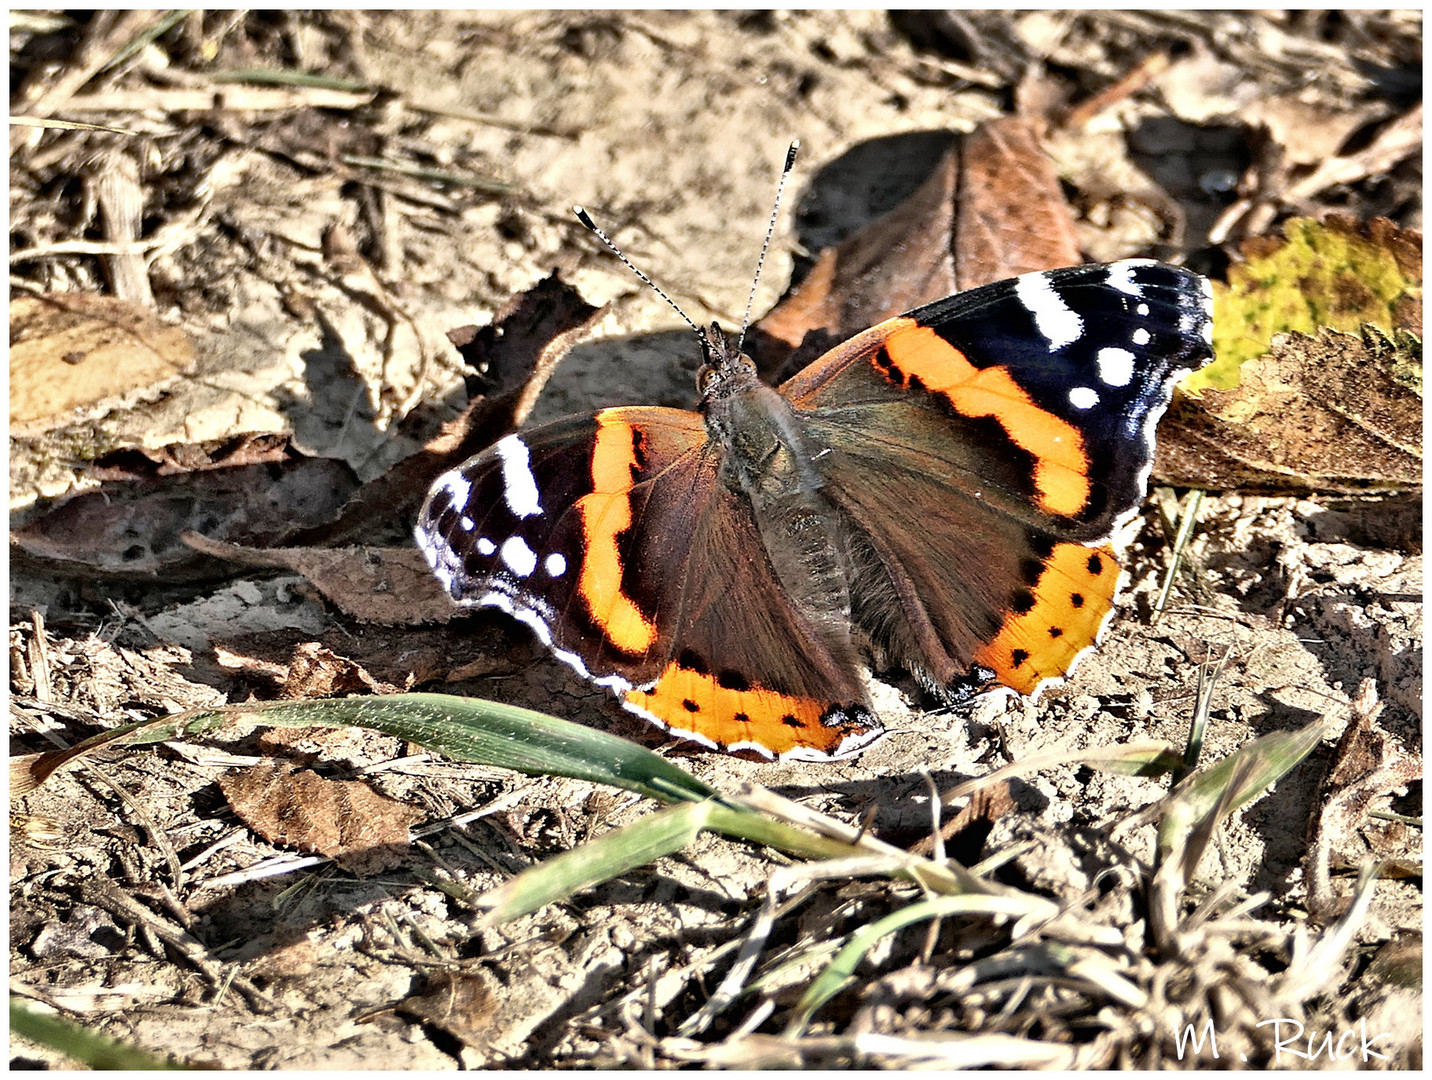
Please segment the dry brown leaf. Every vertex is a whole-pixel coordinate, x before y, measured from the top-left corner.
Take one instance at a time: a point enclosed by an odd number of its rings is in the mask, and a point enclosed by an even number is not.
[[[386,625],[414,625],[427,622],[448,622],[458,611],[437,583],[422,555],[416,549],[360,547],[336,548],[258,548],[222,542],[188,532],[183,541],[207,555],[249,565],[290,569],[307,577],[330,602],[346,613],[361,620]]]
[[[381,795],[362,782],[328,780],[309,770],[294,770],[289,763],[264,760],[257,765],[227,773],[219,779],[219,786],[236,815],[259,835],[272,843],[330,857],[355,874],[369,876],[395,864],[408,851],[408,827],[422,819],[422,813],[414,807]]]
[[[364,485],[330,523],[296,534],[292,541],[302,544],[333,543],[355,538],[377,522],[398,519],[417,507],[433,477],[479,451],[522,424],[558,363],[606,311],[606,306],[594,307],[554,272],[512,299],[487,327],[463,327],[448,333],[470,370],[465,379],[470,402],[460,416],[451,421],[423,449],[397,463],[385,473]]]
[[[1324,104],[1308,100],[1295,93],[1286,93],[1253,102],[1239,113],[1239,120],[1251,127],[1265,126],[1289,165],[1317,165],[1334,156],[1350,135],[1386,112],[1386,104],[1382,102],[1367,102],[1342,111],[1332,111]]]
[[[303,456],[291,448],[292,437],[289,433],[269,432],[251,432],[229,438],[193,443],[174,443],[157,449],[137,447],[114,450],[95,459],[86,471],[87,476],[97,480],[137,480],[203,470],[258,464],[276,464]]]
[[[1402,821],[1371,818],[1371,811],[1389,809],[1394,795],[1404,793],[1422,778],[1422,755],[1410,752],[1402,742],[1377,722],[1382,706],[1376,699],[1371,679],[1366,681],[1353,705],[1352,716],[1335,749],[1324,786],[1322,807],[1309,824],[1309,845],[1306,865],[1310,907],[1325,915],[1335,915],[1347,899],[1334,894],[1330,872],[1356,870],[1369,860],[1384,863],[1384,872],[1399,876],[1421,876],[1421,831]]]
[[[280,698],[292,700],[345,696],[351,694],[379,694],[393,689],[384,687],[357,662],[339,655],[315,642],[309,642],[297,646],[285,681],[279,693]]]
[[[276,464],[248,465],[108,484],[100,490],[74,496],[11,534],[14,545],[53,573],[87,577],[147,577],[162,574],[169,580],[195,580],[226,575],[228,569],[198,555],[178,538],[188,529],[235,540],[280,539],[294,529],[330,518],[358,482],[348,465],[332,459],[295,458]]]
[[[1370,330],[1361,337],[1324,329],[1316,337],[1300,334],[1278,335],[1269,354],[1242,364],[1242,385],[1232,390],[1205,390],[1196,401],[1179,397],[1160,427],[1154,476],[1162,482],[1203,488],[1354,493],[1420,486],[1422,473],[1422,397],[1399,372],[1396,348]]]
[[[1080,254],[1058,178],[1028,122],[1013,116],[986,122],[946,153],[930,177],[900,205],[837,246],[822,250],[812,270],[753,328],[751,352],[768,378],[783,369],[792,370],[867,327],[958,291],[1023,273],[1079,263]]]
[[[493,976],[483,971],[469,972],[438,972],[430,977],[423,991],[408,997],[394,1007],[395,1011],[414,1016],[445,1031],[465,1045],[480,1050],[485,1049],[492,1035],[498,1015],[498,996],[495,990],[500,988]]]
[[[108,410],[157,392],[174,379],[194,372],[196,353],[192,341],[182,329],[163,323],[152,311],[113,297],[79,293],[15,298],[10,305],[10,421],[12,435],[37,435],[77,419],[77,415],[102,406]]]

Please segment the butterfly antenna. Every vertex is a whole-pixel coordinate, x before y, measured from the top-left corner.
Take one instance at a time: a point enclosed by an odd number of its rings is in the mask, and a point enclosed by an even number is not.
[[[630,261],[611,239],[597,226],[584,208],[574,205],[573,209],[580,223],[598,237],[620,261],[669,305],[695,332],[705,348],[709,351],[710,345],[706,332],[700,327],[653,281]]]
[[[762,246],[744,316],[740,335],[737,345],[737,353],[741,352],[749,324],[751,311],[764,262],[774,231],[787,178],[792,170],[799,147],[799,140],[793,140],[788,150],[784,166],[781,173],[774,204],[765,239]]]

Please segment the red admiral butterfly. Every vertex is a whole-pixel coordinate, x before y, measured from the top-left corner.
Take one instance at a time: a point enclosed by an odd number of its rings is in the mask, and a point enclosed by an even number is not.
[[[866,330],[827,353],[776,389],[759,381],[753,362],[714,325],[702,337],[698,411],[642,406],[603,409],[507,436],[436,481],[421,512],[416,539],[439,580],[458,604],[497,607],[529,625],[555,656],[669,733],[715,748],[789,759],[829,760],[859,752],[884,733],[860,680],[862,666],[902,666],[947,700],[1001,685],[1029,695],[1066,673],[1099,636],[1111,613],[1120,571],[1108,542],[1145,496],[1157,425],[1178,379],[1211,359],[1211,296],[1208,281],[1186,270],[1141,259],[1029,274],[957,294]]]

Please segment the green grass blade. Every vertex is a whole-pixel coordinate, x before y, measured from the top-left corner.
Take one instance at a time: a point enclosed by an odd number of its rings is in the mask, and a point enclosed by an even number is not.
[[[822,971],[807,989],[786,1032],[787,1037],[799,1036],[816,1011],[839,992],[847,981],[855,977],[855,970],[867,952],[883,938],[915,922],[955,915],[984,915],[1020,918],[1031,916],[1045,919],[1054,918],[1059,908],[1051,902],[1028,894],[1001,895],[972,894],[940,897],[913,903],[859,930]]]
[[[63,1054],[74,1062],[95,1070],[172,1070],[186,1068],[170,1060],[120,1043],[57,1017],[32,1011],[12,997],[9,1010],[10,1032],[32,1042]],[[12,1055],[16,1048],[12,1045]]]
[[[862,854],[861,848],[818,835],[752,811],[710,801],[669,807],[531,867],[481,897],[479,903],[490,910],[483,923],[489,927],[516,918],[677,851],[694,841],[703,830],[781,850],[789,854],[810,859],[850,858]]]
[[[247,704],[187,712],[114,729],[62,752],[41,755],[29,768],[33,783],[42,782],[54,769],[103,745],[140,745],[200,735],[235,733],[255,726],[314,727],[362,726],[415,743],[453,760],[513,769],[531,775],[557,775],[617,786],[663,802],[700,801],[718,796],[717,791],[653,752],[612,735],[523,708],[482,700],[447,695],[415,694]]]
[[[1327,733],[1327,720],[1320,718],[1301,729],[1275,732],[1254,740],[1209,768],[1186,781],[1171,794],[1158,826],[1158,847],[1161,861],[1177,848],[1210,815],[1226,816],[1244,805],[1276,782],[1306,757]]]
[[[479,904],[490,908],[481,925],[491,927],[533,912],[585,889],[674,853],[693,841],[704,828],[713,803],[687,803],[658,811],[640,820],[537,864],[480,897]]]

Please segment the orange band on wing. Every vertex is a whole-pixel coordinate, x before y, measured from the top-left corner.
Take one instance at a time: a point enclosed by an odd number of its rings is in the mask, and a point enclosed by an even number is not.
[[[911,321],[888,336],[883,347],[907,386],[914,377],[929,391],[943,395],[960,414],[972,417],[991,417],[1003,427],[1009,439],[1035,457],[1035,485],[1042,508],[1052,513],[1071,516],[1083,510],[1091,492],[1084,439],[1074,426],[1036,405],[1003,367],[975,368],[965,355],[931,329]],[[881,359],[878,350],[871,358],[878,368]]]
[[[578,500],[582,520],[585,548],[578,589],[590,612],[611,644],[629,654],[642,654],[656,641],[656,627],[622,590],[623,565],[616,537],[632,525],[631,501],[632,469],[637,464],[631,426],[600,411],[597,415],[598,426],[591,459],[593,492]]]
[[[1032,693],[1044,681],[1064,675],[1080,653],[1094,643],[1112,606],[1121,571],[1109,546],[1093,548],[1071,543],[1056,544],[1031,592],[1033,601],[1026,611],[1008,616],[995,639],[976,654],[975,661],[995,670],[999,682],[1024,694]]]
[[[650,689],[628,691],[622,696],[627,703],[675,733],[693,736],[722,748],[755,744],[778,756],[800,747],[807,747],[832,754],[846,736],[864,728],[859,723],[829,724],[824,719],[831,710],[829,703],[755,687],[742,689],[722,685],[722,678],[687,668],[673,660]]]

